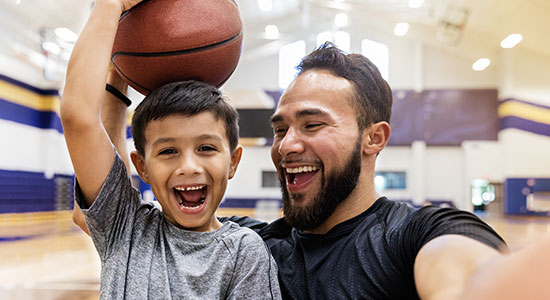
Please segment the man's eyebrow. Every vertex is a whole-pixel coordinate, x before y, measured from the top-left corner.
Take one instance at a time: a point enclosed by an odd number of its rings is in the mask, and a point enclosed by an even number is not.
[[[279,122],[283,119],[281,115],[277,114],[275,114],[270,117],[270,122],[273,123]]]
[[[301,110],[296,113],[296,118],[299,118],[307,116],[319,116],[328,114],[324,111],[319,109],[303,109],[305,110]]]
[[[328,114],[324,111],[319,109],[311,108],[313,109],[306,109],[296,112],[295,116],[297,119],[302,117],[311,116],[321,116],[326,115]],[[270,119],[271,123],[274,123],[279,122],[283,120],[282,116],[278,114],[274,114]]]

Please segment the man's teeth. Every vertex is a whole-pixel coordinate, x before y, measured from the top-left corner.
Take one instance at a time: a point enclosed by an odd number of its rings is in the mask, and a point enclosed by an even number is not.
[[[292,174],[306,172],[310,172],[317,171],[319,168],[315,166],[301,166],[303,167],[291,168],[286,168],[286,172]]]
[[[179,191],[188,191],[197,190],[201,189],[205,187],[205,185],[196,185],[198,186],[182,187],[176,187],[175,189]]]

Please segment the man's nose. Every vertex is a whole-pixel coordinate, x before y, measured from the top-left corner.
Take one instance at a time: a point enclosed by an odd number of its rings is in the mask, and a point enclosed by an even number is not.
[[[302,139],[300,135],[295,129],[289,128],[283,138],[280,142],[278,152],[284,156],[288,156],[292,154],[299,153],[303,152],[304,148]]]

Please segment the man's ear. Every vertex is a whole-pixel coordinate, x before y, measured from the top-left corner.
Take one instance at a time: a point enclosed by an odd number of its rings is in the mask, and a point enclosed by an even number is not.
[[[132,151],[130,154],[131,159],[140,177],[145,183],[149,184],[148,172],[147,171],[145,165],[144,157],[140,155],[137,151]]]
[[[391,133],[391,129],[390,124],[384,121],[371,124],[368,128],[364,129],[363,134],[363,150],[365,154],[370,155],[376,154],[384,149],[389,139]]]
[[[237,146],[231,155],[230,169],[229,172],[229,179],[233,178],[236,172],[236,171],[241,159],[243,148],[241,145],[237,145]]]

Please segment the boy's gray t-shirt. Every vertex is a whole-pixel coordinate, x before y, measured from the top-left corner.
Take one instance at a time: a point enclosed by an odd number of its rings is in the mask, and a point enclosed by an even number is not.
[[[152,204],[142,201],[139,192],[132,187],[124,164],[117,154],[114,163],[98,196],[90,207],[86,208],[78,183],[75,189],[75,197],[85,216],[90,233],[101,260],[101,278],[100,299],[281,299],[277,276],[277,267],[262,239],[250,229],[241,227],[230,221],[224,222],[222,227],[213,232],[197,232],[184,230],[173,225],[164,218],[161,211]]]

